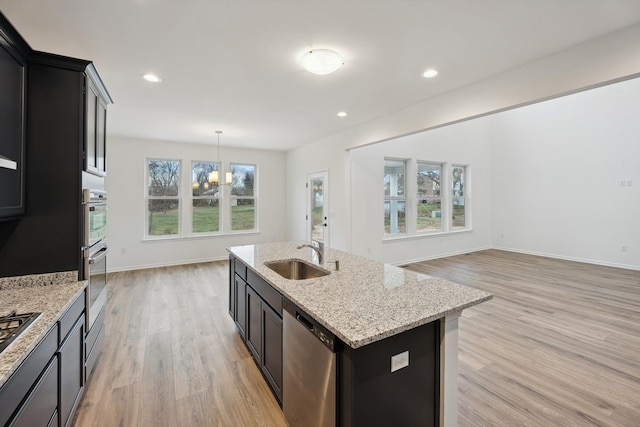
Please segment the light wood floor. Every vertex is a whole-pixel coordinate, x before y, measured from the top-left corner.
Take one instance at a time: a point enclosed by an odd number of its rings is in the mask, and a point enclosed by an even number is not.
[[[492,292],[495,299],[464,311],[459,326],[459,426],[640,426],[640,272],[629,271],[491,250],[410,265],[408,268]],[[287,426],[282,413],[239,337],[227,311],[228,263],[221,262],[111,274],[108,286],[105,347],[76,415],[75,426]]]

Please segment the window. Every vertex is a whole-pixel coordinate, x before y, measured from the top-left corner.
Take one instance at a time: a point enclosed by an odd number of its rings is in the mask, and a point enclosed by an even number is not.
[[[219,185],[220,169],[219,164],[210,162],[192,162],[192,233],[214,233],[220,231],[220,190]]]
[[[232,180],[231,187],[231,197],[230,201],[231,207],[231,231],[256,230],[256,190],[255,186],[256,178],[256,165],[246,164],[237,164],[231,163]]]
[[[146,220],[147,236],[179,235],[180,231],[180,176],[181,162],[178,160],[147,160],[147,198],[146,202],[147,210]]]
[[[462,228],[466,227],[465,186],[465,181],[466,167],[454,165],[452,168],[452,228]]]
[[[417,209],[416,232],[427,232],[442,231],[443,227],[442,218],[442,205],[441,188],[442,166],[441,164],[417,162]]]
[[[385,234],[397,234],[406,233],[406,209],[405,178],[406,162],[402,160],[385,159],[384,166],[384,177],[383,181],[384,187],[384,230]]]

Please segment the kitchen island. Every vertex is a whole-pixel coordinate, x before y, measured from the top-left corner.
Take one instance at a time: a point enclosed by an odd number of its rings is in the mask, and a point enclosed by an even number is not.
[[[303,242],[284,242],[267,244],[230,247],[230,312],[241,334],[277,398],[284,403],[287,399],[286,390],[282,391],[282,357],[288,348],[282,348],[282,332],[278,335],[278,326],[282,325],[283,305],[292,304],[336,337],[337,368],[336,391],[337,409],[336,426],[383,425],[390,421],[400,425],[430,425],[455,426],[457,422],[457,323],[462,310],[492,298],[491,294],[333,249],[324,249],[322,258],[317,251],[308,247],[298,248]],[[303,280],[286,279],[267,265],[273,261],[298,260],[316,267],[324,276]],[[252,304],[257,299],[263,313],[258,320],[251,316]],[[261,328],[262,336],[258,346],[250,333],[252,326]],[[336,272],[336,259],[340,267]]]

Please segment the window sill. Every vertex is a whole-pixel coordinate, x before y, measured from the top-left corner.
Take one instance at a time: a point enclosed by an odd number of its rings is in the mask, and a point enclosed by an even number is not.
[[[196,234],[185,236],[166,236],[148,237],[144,237],[141,241],[144,243],[150,243],[168,241],[193,240],[205,239],[212,238],[220,238],[236,236],[255,235],[259,235],[261,232],[254,230],[252,231],[242,231],[222,233],[208,233]]]
[[[427,233],[423,233],[411,235],[389,236],[382,239],[383,243],[389,243],[402,241],[419,239],[436,237],[440,237],[458,234],[470,232],[473,230],[470,228],[466,228],[462,229],[444,232]]]

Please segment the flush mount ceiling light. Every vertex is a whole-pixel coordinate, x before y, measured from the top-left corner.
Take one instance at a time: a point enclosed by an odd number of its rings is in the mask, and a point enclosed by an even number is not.
[[[335,72],[338,68],[344,64],[343,60],[341,58],[335,51],[324,49],[315,49],[307,52],[301,57],[300,62],[303,67],[308,71],[315,74],[322,75],[329,74]]]
[[[435,69],[428,69],[421,75],[425,78],[432,78],[438,75],[440,73]]]
[[[339,112],[337,114],[338,117],[346,117],[347,115],[347,113],[343,111]]]
[[[143,79],[149,82],[156,83],[158,83],[162,81],[163,80],[156,75],[151,73],[148,73],[143,75]]]

